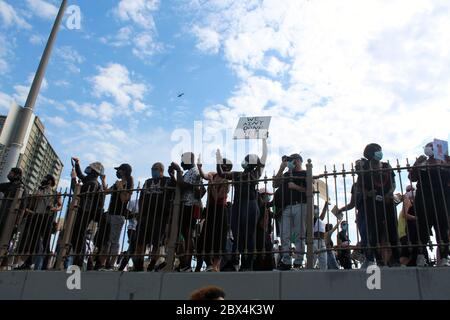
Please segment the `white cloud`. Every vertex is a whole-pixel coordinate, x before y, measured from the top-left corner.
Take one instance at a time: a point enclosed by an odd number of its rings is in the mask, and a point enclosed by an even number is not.
[[[45,39],[42,35],[34,34],[30,36],[29,40],[31,44],[37,45],[41,45],[45,43]]]
[[[45,120],[51,124],[57,127],[64,127],[69,125],[62,117],[56,116],[52,116],[54,117],[45,117]]]
[[[21,17],[11,5],[2,0],[0,0],[0,13],[1,21],[2,19],[4,25],[8,27],[10,26],[15,25],[21,28],[27,29],[31,29],[31,25],[26,22],[25,19]]]
[[[95,96],[100,97],[104,96],[113,98],[118,105],[126,111],[130,104],[136,101],[141,102],[149,88],[146,84],[142,83],[134,82],[130,78],[130,74],[128,70],[125,66],[115,63],[111,63],[104,67],[98,67],[98,74],[90,79],[93,84],[93,92]]]
[[[27,3],[31,12],[35,15],[41,18],[50,20],[55,18],[57,14],[58,10],[58,8],[54,5],[44,0],[27,0]]]
[[[3,111],[4,112],[8,110],[9,110],[10,107],[12,102],[14,101],[13,97],[5,93],[0,91],[0,107]]]
[[[101,42],[117,47],[128,46],[133,46],[132,52],[137,57],[145,61],[155,54],[159,53],[164,50],[164,46],[161,42],[157,41],[157,31],[153,15],[158,11],[160,4],[159,0],[121,0],[113,10],[114,15],[121,21],[129,24],[119,29],[115,36],[107,36],[100,38]],[[130,25],[130,23],[134,25],[137,30]]]
[[[195,25],[193,32],[199,40],[197,44],[197,48],[203,52],[216,54],[219,50],[221,45],[220,44],[220,34],[214,30],[207,28],[202,28]]]
[[[134,55],[141,59],[145,59],[157,53],[162,51],[163,47],[161,43],[155,41],[153,34],[148,32],[144,32],[135,36],[134,41],[134,47],[132,51]]]
[[[115,15],[122,21],[131,21],[144,28],[152,30],[155,29],[155,25],[152,13],[159,9],[160,0],[121,0],[117,6],[114,10]]]
[[[73,47],[69,46],[64,46],[56,48],[55,52],[56,56],[60,58],[62,60],[66,67],[68,71],[75,74],[80,73],[81,69],[80,71],[79,65],[81,65],[85,60],[85,58],[76,50]]]
[[[247,1],[195,1],[191,7],[197,18],[191,31],[198,40],[197,46],[201,51],[213,54],[222,54],[241,82],[224,105],[207,107],[204,112],[207,130],[216,130],[235,127],[239,115],[272,115],[269,142],[282,152],[290,153],[302,151],[305,158],[312,158],[317,171],[322,170],[324,164],[349,163],[362,156],[362,150],[366,144],[375,141],[384,146],[386,157],[413,158],[424,142],[434,137],[448,137],[448,120],[450,116],[450,64],[447,57],[450,52],[450,8],[448,3],[424,0],[412,1],[283,1],[283,6],[276,0],[245,2]],[[280,154],[270,154],[269,173],[278,165]]]

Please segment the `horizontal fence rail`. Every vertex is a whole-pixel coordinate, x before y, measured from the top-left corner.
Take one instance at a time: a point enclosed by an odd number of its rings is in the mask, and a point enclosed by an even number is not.
[[[73,184],[69,190],[56,192],[44,187],[30,194],[20,188],[0,199],[0,260],[2,269],[63,270],[74,264],[85,270],[149,271],[234,271],[322,269],[359,269],[374,264],[391,267],[404,266],[448,266],[450,230],[449,216],[450,200],[450,166],[446,164],[399,164],[377,163],[361,160],[347,170],[344,166],[313,175],[312,164],[309,160],[304,170],[286,172],[281,176],[263,177],[257,172],[224,172],[204,175],[194,168],[180,178],[170,177],[151,178],[133,189],[122,189],[120,182],[104,190],[99,182]]]

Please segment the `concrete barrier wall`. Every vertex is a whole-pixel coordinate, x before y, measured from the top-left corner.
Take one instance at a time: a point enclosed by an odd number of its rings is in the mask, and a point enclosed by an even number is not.
[[[450,268],[398,268],[394,269],[381,269],[380,276],[381,290],[368,290],[367,281],[371,275],[362,270],[345,271],[341,270],[335,271],[301,270],[303,271],[237,273],[233,272],[213,273],[181,273],[85,272],[81,273],[81,290],[68,290],[67,280],[71,274],[57,271],[22,271],[0,272],[0,300],[33,299],[69,300],[74,299],[138,300],[145,299],[180,300],[187,299],[193,290],[208,285],[216,285],[224,288],[228,300],[255,299],[266,300],[288,300],[333,299],[343,300],[356,299],[405,299],[409,300],[432,299],[450,299]]]

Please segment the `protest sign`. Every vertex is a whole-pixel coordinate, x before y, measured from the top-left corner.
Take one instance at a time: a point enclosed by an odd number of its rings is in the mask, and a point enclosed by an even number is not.
[[[240,118],[236,129],[234,135],[234,139],[266,139],[268,136],[268,130],[271,118],[270,116],[262,116],[260,117],[242,117]]]
[[[435,139],[434,138],[433,145],[434,158],[440,160],[445,160],[445,156],[448,156],[448,142],[443,140]]]
[[[325,201],[329,201],[330,200],[329,197],[326,183],[323,181],[318,179],[313,181],[313,188],[314,192],[319,193],[319,197],[323,200]]]
[[[334,214],[338,220],[342,220],[343,218],[343,214],[344,213],[340,212],[339,211],[336,205],[335,205],[331,211]]]

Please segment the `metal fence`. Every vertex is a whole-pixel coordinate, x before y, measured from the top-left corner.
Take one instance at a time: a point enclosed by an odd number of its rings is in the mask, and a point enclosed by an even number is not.
[[[450,165],[446,164],[401,166],[398,161],[393,167],[387,164],[377,167],[367,161],[359,161],[348,170],[344,167],[314,175],[311,161],[307,162],[305,171],[270,178],[240,173],[228,177],[209,176],[209,181],[188,187],[169,178],[148,180],[131,191],[118,188],[106,190],[93,190],[78,183],[69,191],[51,192],[42,190],[33,194],[26,194],[19,187],[14,197],[0,199],[0,258],[3,271],[15,268],[42,270],[63,270],[74,263],[85,270],[172,271],[231,271],[313,269],[354,269],[374,264],[386,266],[445,265],[449,252]]]

